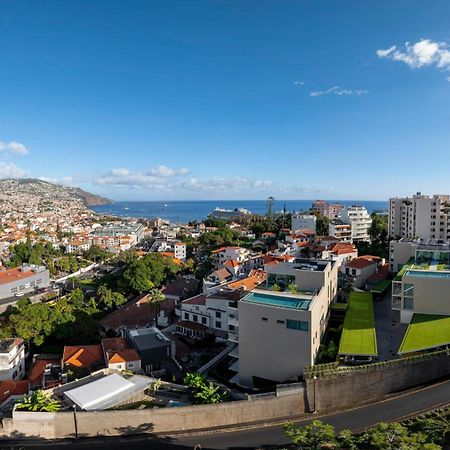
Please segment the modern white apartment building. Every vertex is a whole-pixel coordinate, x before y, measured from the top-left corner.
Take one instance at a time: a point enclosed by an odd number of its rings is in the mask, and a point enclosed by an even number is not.
[[[353,243],[354,242],[370,241],[369,229],[370,229],[372,222],[370,215],[365,207],[361,206],[350,206],[342,209],[340,218],[344,224],[350,224],[352,232],[351,234]]]
[[[230,340],[239,343],[238,347],[232,354],[237,360],[233,366],[238,372],[236,380],[240,385],[253,387],[256,380],[261,379],[279,383],[297,379],[303,374],[305,366],[314,364],[329,317],[329,305],[335,299],[337,291],[337,265],[332,261],[315,261],[297,259],[292,262],[271,263],[266,265],[267,279],[264,290],[258,287],[238,302],[238,310],[239,332],[234,337],[230,336]]]
[[[30,293],[40,288],[45,288],[50,285],[49,272],[44,266],[28,265],[23,265],[23,266],[2,271],[0,271],[0,299],[3,299],[20,295]]]
[[[178,242],[174,243],[174,257],[184,262],[185,260],[186,262],[187,252],[187,247],[185,243],[181,242]]]
[[[317,219],[315,215],[310,214],[294,213],[291,218],[291,230],[294,234],[296,231],[308,229],[316,232],[316,221]]]
[[[352,224],[345,224],[339,220],[335,220],[329,224],[329,236],[335,237],[341,242],[352,242]]]
[[[450,240],[450,223],[449,219],[450,207],[450,195],[437,195],[429,196],[418,193],[412,197],[398,198],[393,198],[389,199],[389,236],[393,238],[399,239],[404,237],[409,238],[419,238],[425,240],[434,239],[446,241]]]
[[[9,380],[18,380],[22,379],[25,373],[25,348],[23,339],[19,338],[7,338],[0,340],[0,381]]]

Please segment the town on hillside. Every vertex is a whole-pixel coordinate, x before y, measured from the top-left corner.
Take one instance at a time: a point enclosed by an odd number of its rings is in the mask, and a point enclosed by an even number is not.
[[[174,407],[250,399],[289,386],[295,388],[330,371],[337,374],[446,350],[450,344],[450,196],[421,194],[389,200],[389,211],[369,213],[363,205],[345,206],[317,199],[308,211],[274,212],[270,199],[266,215],[257,215],[245,210],[215,210],[201,222],[174,224],[162,219],[128,219],[99,215],[68,192],[35,203],[25,192],[16,196],[8,211],[3,201],[0,222],[0,411],[3,417],[12,417],[15,410],[44,411],[92,411]]]

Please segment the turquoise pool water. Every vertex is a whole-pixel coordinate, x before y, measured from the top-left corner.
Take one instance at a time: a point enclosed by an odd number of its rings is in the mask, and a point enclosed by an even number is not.
[[[254,292],[242,299],[248,302],[264,304],[281,307],[308,310],[311,302],[310,300],[292,297],[286,297],[267,294],[257,293]]]
[[[417,276],[424,277],[443,278],[450,278],[450,273],[448,272],[434,271],[417,271],[409,270],[404,274],[407,276]]]

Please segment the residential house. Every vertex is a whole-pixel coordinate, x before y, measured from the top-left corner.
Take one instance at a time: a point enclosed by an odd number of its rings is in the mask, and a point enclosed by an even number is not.
[[[21,380],[25,373],[25,349],[24,340],[20,338],[6,338],[4,339],[0,339],[0,381],[7,380]]]
[[[141,358],[137,350],[131,347],[127,339],[118,337],[119,338],[107,338],[102,340],[102,347],[105,360],[109,369],[131,371],[139,374],[141,370]]]
[[[69,368],[82,369],[90,371],[95,370],[104,365],[104,360],[103,351],[101,345],[86,345],[82,346],[64,346],[63,355],[61,362],[62,367],[66,369]]]
[[[365,256],[360,256],[349,261],[342,265],[340,269],[342,276],[347,280],[351,281],[352,285],[357,288],[364,288],[368,279],[377,273],[379,269],[385,264],[385,260],[377,256],[363,255]]]

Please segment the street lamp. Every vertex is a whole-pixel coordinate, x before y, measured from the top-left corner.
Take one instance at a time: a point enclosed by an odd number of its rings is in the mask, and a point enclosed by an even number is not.
[[[317,412],[316,409],[316,382],[317,378],[314,374],[313,379],[313,388],[314,398],[313,409],[312,413],[315,414]]]
[[[72,405],[73,409],[74,424],[75,438],[78,439],[78,427],[77,423],[76,408],[76,404],[74,404]]]

